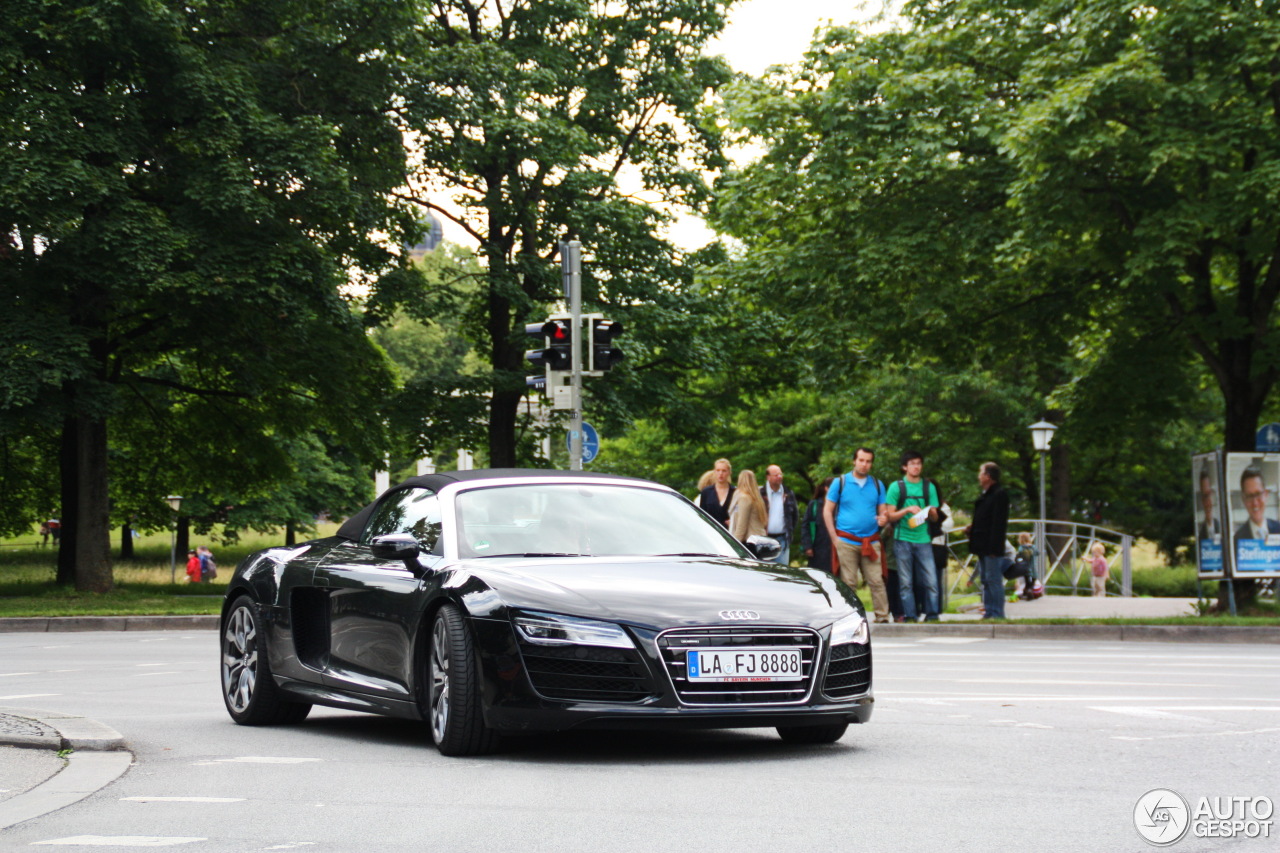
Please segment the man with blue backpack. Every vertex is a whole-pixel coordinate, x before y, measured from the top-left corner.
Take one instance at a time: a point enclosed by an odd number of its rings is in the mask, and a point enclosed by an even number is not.
[[[882,546],[880,540],[880,529],[886,522],[885,489],[883,483],[870,474],[875,452],[867,448],[859,448],[855,454],[853,471],[838,478],[828,490],[823,508],[824,522],[836,551],[841,579],[849,586],[856,589],[860,573],[870,590],[876,623],[890,622],[890,611],[883,573]]]
[[[922,477],[923,458],[920,453],[908,450],[901,456],[902,479],[889,486],[886,500],[888,521],[894,525],[894,549],[905,622],[915,622],[917,614],[914,586],[917,582],[923,585],[925,596],[925,621],[939,621],[940,604],[929,522],[939,520],[940,497],[935,486]]]

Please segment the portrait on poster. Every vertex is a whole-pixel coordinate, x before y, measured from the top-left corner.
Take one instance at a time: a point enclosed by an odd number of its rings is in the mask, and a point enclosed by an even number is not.
[[[1276,488],[1280,481],[1280,454],[1232,453],[1227,455],[1225,486],[1230,499],[1228,525],[1231,538],[1232,574],[1237,577],[1280,577],[1280,507]]]
[[[1195,544],[1198,572],[1200,578],[1220,578],[1224,576],[1224,541],[1222,515],[1223,500],[1219,474],[1218,453],[1195,454],[1192,458],[1193,488],[1194,495],[1193,506],[1196,533]]]

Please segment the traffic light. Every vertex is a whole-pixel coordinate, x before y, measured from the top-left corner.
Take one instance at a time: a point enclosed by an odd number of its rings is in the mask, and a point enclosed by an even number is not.
[[[526,351],[525,358],[534,365],[546,368],[548,377],[554,371],[566,371],[570,369],[572,357],[570,320],[566,318],[550,318],[545,322],[526,325],[526,334],[543,340],[544,348]]]
[[[587,322],[588,360],[588,371],[595,373],[605,373],[625,358],[622,350],[613,346],[613,341],[622,335],[623,327],[620,322],[589,315],[585,318]]]

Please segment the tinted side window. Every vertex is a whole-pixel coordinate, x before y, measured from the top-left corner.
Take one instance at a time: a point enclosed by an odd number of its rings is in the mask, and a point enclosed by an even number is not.
[[[375,537],[395,533],[408,533],[414,536],[425,551],[432,552],[439,541],[441,532],[441,515],[438,495],[429,490],[413,487],[388,496],[375,510],[366,526],[361,544],[368,544]]]

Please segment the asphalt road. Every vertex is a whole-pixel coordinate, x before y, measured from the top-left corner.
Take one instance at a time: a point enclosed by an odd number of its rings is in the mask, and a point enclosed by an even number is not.
[[[1150,788],[1172,788],[1194,804],[1197,797],[1280,797],[1280,661],[1273,646],[994,640],[948,637],[882,639],[875,644],[877,706],[872,721],[830,747],[787,747],[769,730],[667,734],[625,733],[566,734],[524,742],[502,756],[447,760],[433,751],[423,725],[319,708],[302,725],[286,728],[237,728],[223,710],[216,679],[216,642],[212,632],[0,634],[0,708],[43,709],[94,718],[121,732],[137,760],[123,777],[74,805],[0,831],[0,849],[175,846],[195,851],[307,850],[324,851],[474,850],[585,851],[839,851],[1150,850],[1134,829],[1134,805]],[[1170,850],[1276,850],[1275,832],[1271,839],[1185,839]]]

